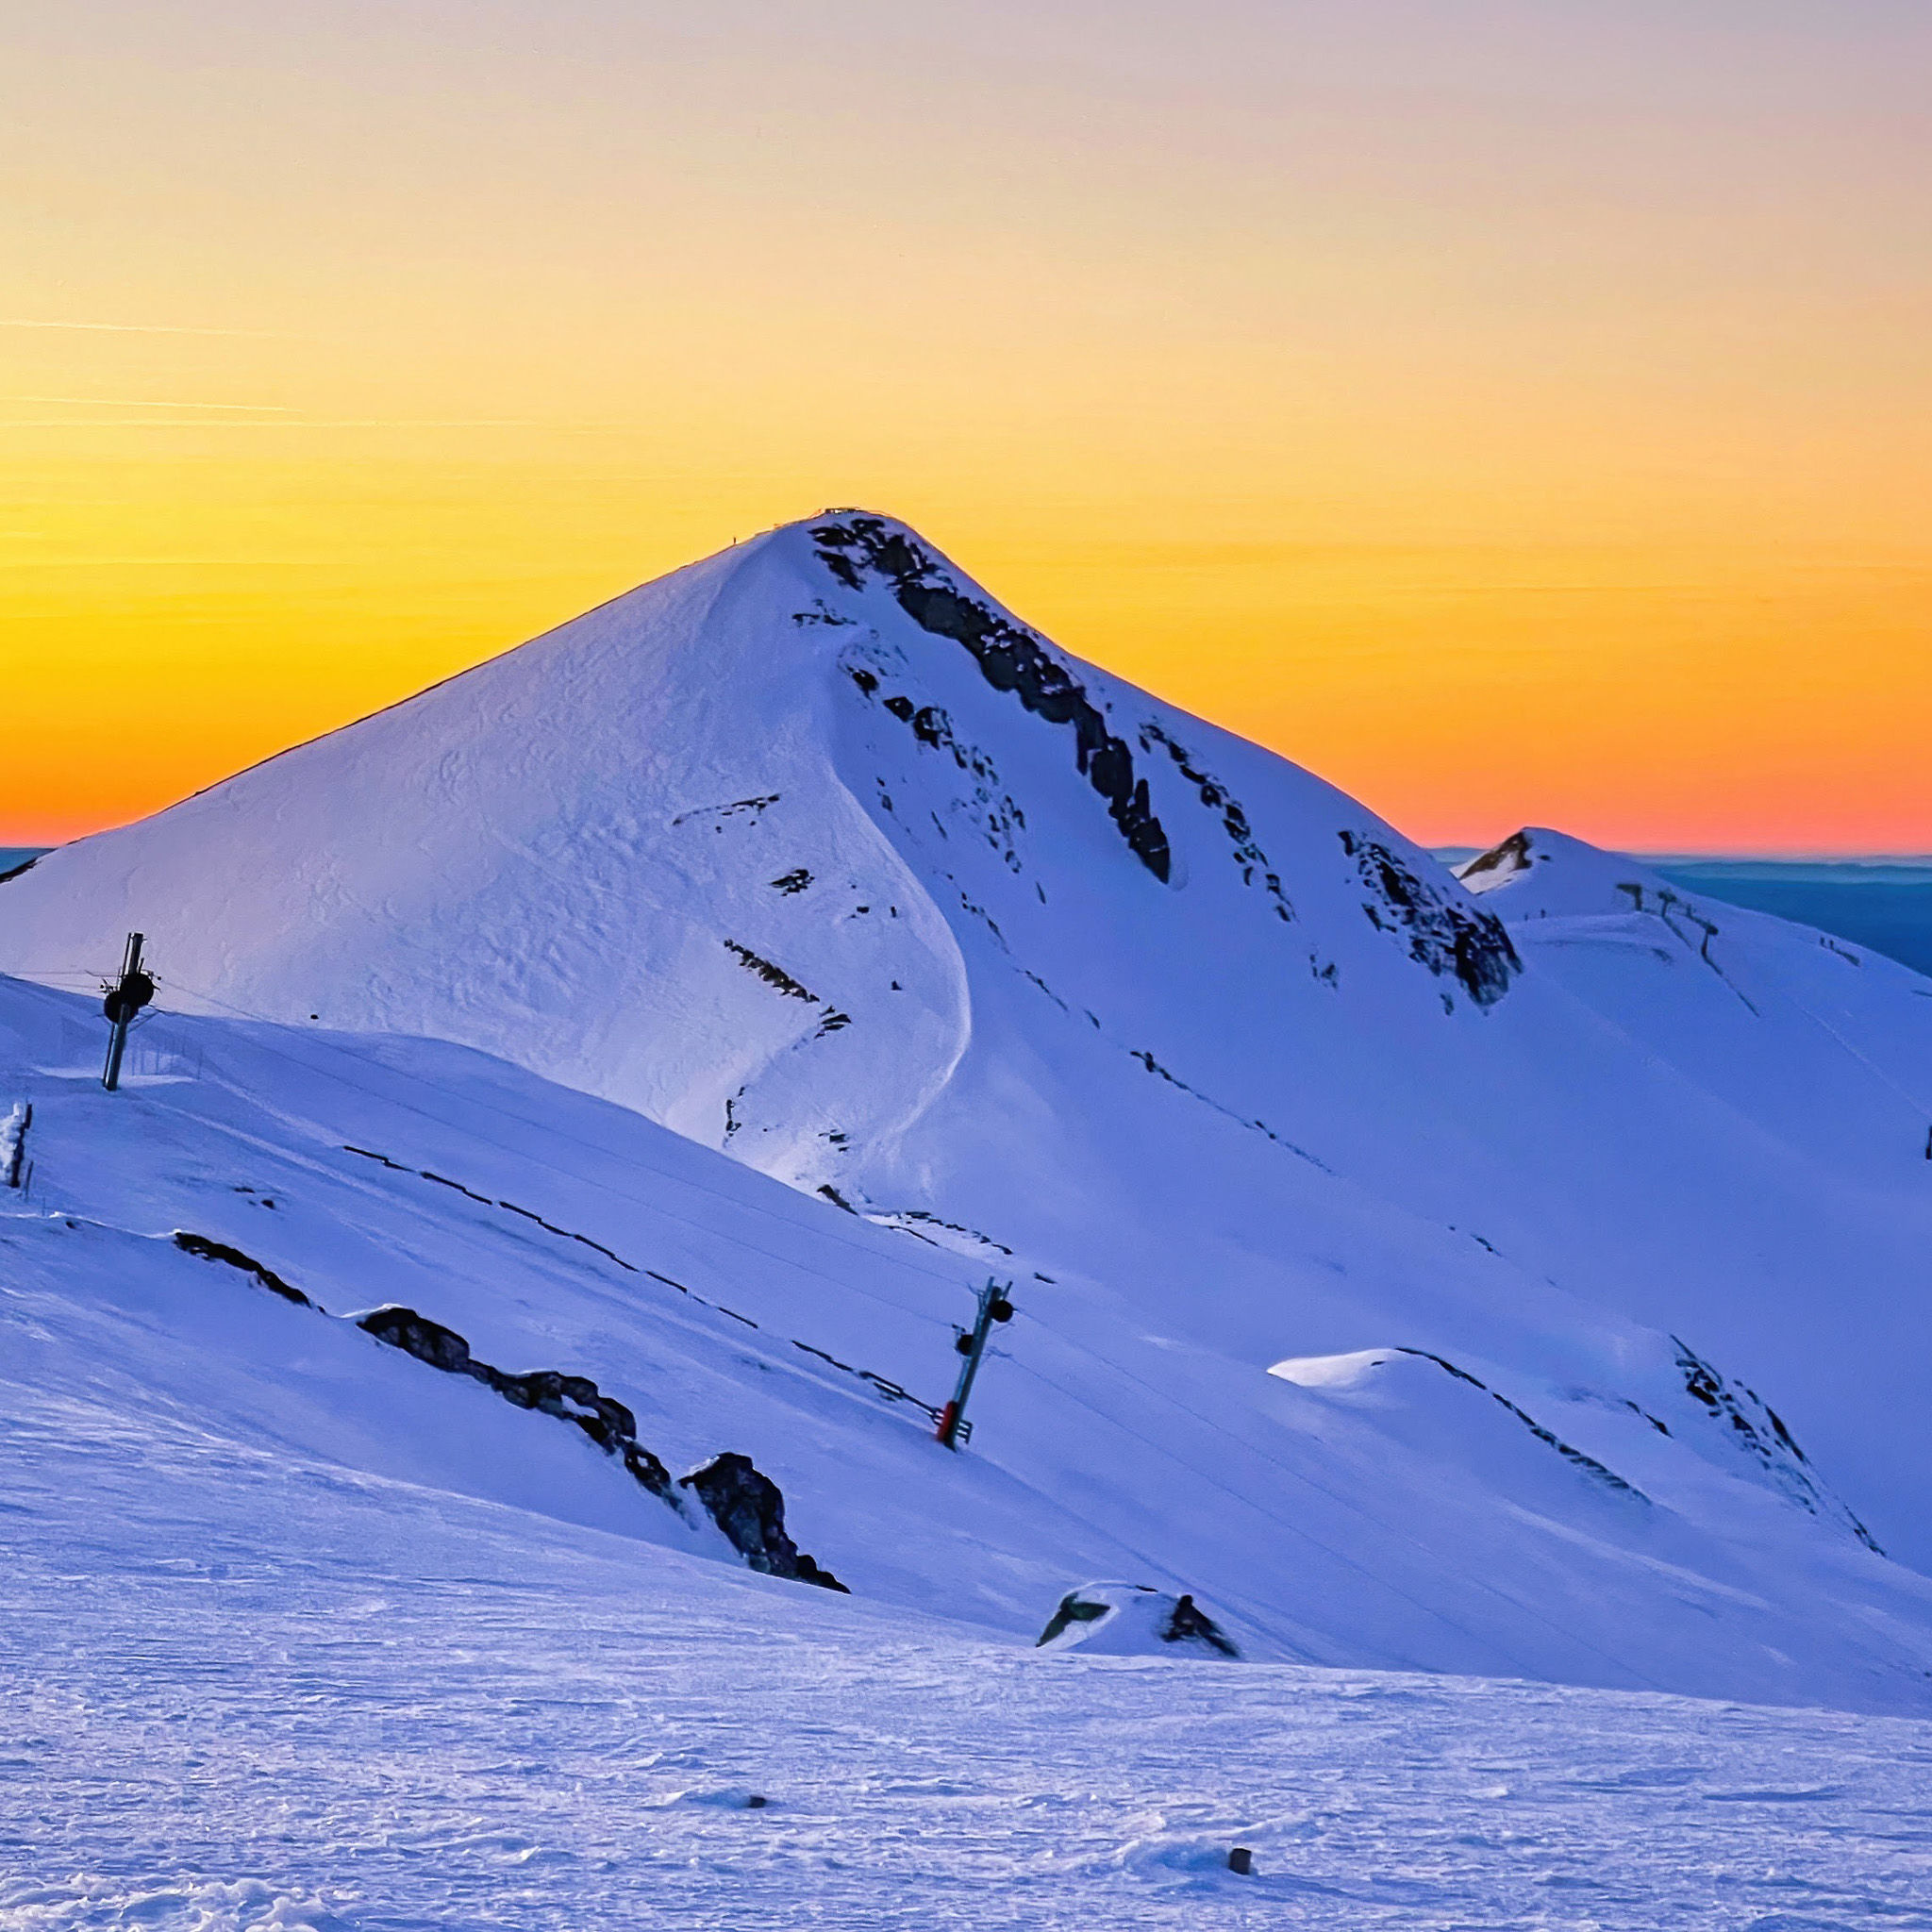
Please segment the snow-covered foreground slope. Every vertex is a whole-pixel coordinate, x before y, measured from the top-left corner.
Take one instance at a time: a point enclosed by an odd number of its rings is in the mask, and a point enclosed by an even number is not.
[[[713,1534],[599,1463],[591,1444],[381,1347],[342,1317],[395,1301],[458,1333],[481,1363],[585,1376],[637,1414],[639,1440],[675,1476],[728,1449],[780,1481],[798,1542],[862,1597],[1029,1635],[1068,1587],[1107,1577],[1199,1594],[1251,1656],[1907,1710],[1932,1703],[1932,983],[1799,927],[1693,902],[1623,860],[1540,833],[1458,881],[1370,812],[1307,774],[1058,653],[896,525],[841,512],[699,563],[392,709],[0,882],[0,970],[83,988],[142,929],[161,991],[125,1093],[98,1093],[98,1009],[14,981],[0,995],[0,1116],[31,1099],[32,1215],[0,1224],[55,1386],[67,1360],[263,1445],[701,1553]],[[921,1410],[949,1391],[952,1330],[989,1269],[1012,1281],[1019,1315],[980,1385],[968,1457],[934,1449]],[[171,1242],[177,1229],[245,1254],[328,1311],[303,1310]]]
[[[1049,1654],[884,1606],[756,1577],[669,1550],[325,1460],[136,1389],[21,1381],[12,1349],[0,1352],[0,1548],[7,1696],[0,1703],[0,1924],[10,1932],[193,1932],[628,1926],[935,1928],[1527,1926],[1695,1932],[1932,1926],[1932,1724],[1441,1677]],[[1253,1850],[1252,1876],[1226,1870],[1233,1845]]]
[[[531,1512],[555,1523],[736,1564],[703,1511],[660,1500],[577,1428],[362,1333],[351,1317],[400,1304],[453,1332],[495,1370],[582,1375],[632,1415],[636,1441],[675,1478],[724,1453],[745,1455],[784,1491],[790,1535],[867,1605],[945,1615],[1024,1642],[1071,1587],[1105,1577],[1195,1595],[1250,1659],[1443,1671],[1909,1712],[1932,1707],[1932,1582],[1874,1552],[1756,1397],[1637,1330],[1588,1315],[1602,1385],[1558,1380],[1474,1348],[1425,1354],[1409,1342],[1309,1358],[1244,1337],[1212,1347],[1175,1310],[1136,1309],[1111,1283],[1008,1264],[1029,1287],[980,1383],[967,1454],[939,1448],[926,1410],[947,1393],[979,1263],[814,1200],[622,1109],[456,1046],[170,1015],[142,1031],[124,1091],[103,1093],[89,1064],[96,1023],[75,996],[0,981],[0,1089],[31,1092],[30,1190],[0,1193],[0,1312],[10,1404],[67,1400],[114,1412],[129,1431],[182,1430],[246,1451]],[[1359,1248],[1397,1273],[1456,1247],[1445,1233],[1375,1233],[1365,1215]],[[1526,1326],[1493,1286],[1464,1319],[1524,1352]]]

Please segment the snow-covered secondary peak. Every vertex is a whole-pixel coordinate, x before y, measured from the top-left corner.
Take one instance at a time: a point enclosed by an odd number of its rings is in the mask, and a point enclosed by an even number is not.
[[[113,1114],[88,1113],[92,1013],[12,985],[0,1104],[35,1103],[25,1158],[78,1239],[42,1257],[180,1292],[178,1231],[244,1253],[331,1311],[399,1304],[505,1369],[576,1374],[696,1459],[742,1450],[779,1483],[801,1541],[858,1595],[970,1610],[1026,1639],[1078,1577],[1112,1575],[1224,1612],[1243,1652],[1799,1699],[1923,1702],[1931,1655],[1932,1470],[1924,1257],[1932,1249],[1932,983],[1806,929],[1697,901],[1628,860],[1534,829],[1457,876],[1371,811],[1317,778],[1058,649],[901,523],[841,510],[781,528],[642,588],[418,696],[0,882],[0,972],[88,989],[140,929],[159,991]],[[1017,1307],[979,1376],[965,1457],[922,1441],[958,1367],[952,1333],[992,1272]],[[585,1504],[560,1469],[535,1487],[568,1522],[639,1507],[631,1489]],[[325,1353],[319,1316],[287,1348]]]
[[[1488,908],[1507,922],[1535,916],[1611,913],[1640,908],[1646,899],[1656,901],[1674,890],[1662,876],[1638,860],[1547,827],[1525,827],[1488,851],[1453,868],[1466,889],[1483,898]]]

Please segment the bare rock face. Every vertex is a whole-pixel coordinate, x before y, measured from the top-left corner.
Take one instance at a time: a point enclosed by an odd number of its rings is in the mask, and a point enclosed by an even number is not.
[[[848,1588],[799,1549],[785,1531],[783,1496],[777,1486],[742,1455],[727,1451],[679,1480],[679,1487],[690,1490],[752,1570],[849,1594]]]

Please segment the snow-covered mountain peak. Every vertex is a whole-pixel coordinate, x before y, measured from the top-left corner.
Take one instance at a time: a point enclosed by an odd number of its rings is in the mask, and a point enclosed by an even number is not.
[[[164,1159],[131,1207],[118,1193],[82,1208],[143,1242],[191,1228],[259,1260],[327,1307],[405,1306],[509,1368],[577,1367],[543,1338],[567,1304],[584,1374],[641,1415],[661,1311],[640,1281],[746,1313],[826,1372],[942,1401],[956,1359],[950,1330],[988,1271],[1011,1283],[1015,1320],[977,1394],[974,1453],[1035,1502],[1005,1531],[980,1524],[968,1548],[853,1527],[857,1484],[913,1485],[917,1463],[832,1424],[814,1387],[786,1408],[783,1350],[744,1373],[706,1354],[706,1450],[737,1447],[713,1416],[783,1414],[785,1494],[845,1496],[848,1534],[811,1547],[854,1589],[972,1593],[986,1560],[1031,1589],[1061,1515],[1101,1521],[1080,1574],[1122,1575],[1120,1551],[1158,1548],[1161,1574],[1133,1579],[1175,1595],[1197,1590],[1279,1654],[1357,1656],[1336,1633],[1374,1627],[1376,1657],[1777,1694],[1932,1664],[1913,1580],[1873,1581],[1867,1541],[1932,1563],[1932,1424],[1918,1381],[1932,1340],[1918,1288],[1931,1243],[1932,988],[1891,967],[1751,914],[1713,913],[1617,856],[1532,828],[1467,869],[1466,884],[1369,809],[1301,769],[1053,646],[904,524],[828,511],[643,587],[391,708],[138,823],[53,853],[0,888],[0,971],[86,988],[147,934],[155,1025],[199,1016],[153,1076],[192,1084],[183,1068],[243,1068],[252,1106],[349,1172],[333,1174],[339,1217],[381,1174],[381,1236],[339,1265],[317,1220],[258,1216],[225,1184],[177,1186]],[[257,1098],[262,1068],[374,1062],[445,1082],[476,1048],[505,1083],[505,1140],[400,1096],[366,1120],[312,1089]],[[430,1205],[466,1216],[476,1277],[459,1291],[422,1258]],[[36,1006],[9,1065],[68,1075],[70,1018]],[[1876,1662],[1837,1632],[1849,1604],[1886,1603]],[[667,1230],[718,1221],[701,1283]],[[182,1127],[210,1175],[226,1142],[215,1115]],[[574,1251],[532,1277],[520,1243],[546,1232]],[[43,1185],[84,1171],[43,1126]],[[1002,1585],[983,1584],[1012,1627],[1040,1626]],[[626,1159],[578,1164],[614,1130]]]

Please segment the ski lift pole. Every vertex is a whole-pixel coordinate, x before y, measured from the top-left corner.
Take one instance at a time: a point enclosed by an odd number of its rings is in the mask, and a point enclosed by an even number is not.
[[[1010,1320],[1014,1311],[1007,1294],[1011,1283],[1003,1286],[991,1278],[977,1292],[978,1309],[972,1331],[958,1330],[956,1345],[963,1359],[955,1394],[941,1411],[935,1438],[944,1447],[958,1449],[965,1407],[986,1348],[991,1325]]]
[[[140,968],[145,936],[137,932],[129,934],[119,980],[107,990],[102,1010],[112,1024],[103,1076],[103,1087],[110,1092],[117,1091],[128,1029],[134,1016],[152,1000],[155,989],[153,979]]]

